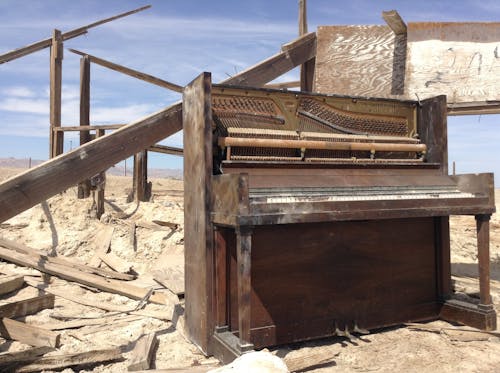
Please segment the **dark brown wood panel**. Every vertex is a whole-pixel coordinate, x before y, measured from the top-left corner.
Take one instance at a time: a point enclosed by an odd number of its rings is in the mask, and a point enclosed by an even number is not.
[[[339,328],[344,328],[346,324],[352,329],[355,321],[359,327],[370,327],[394,323],[399,313],[411,315],[411,320],[437,317],[436,257],[434,237],[435,227],[433,218],[346,222],[313,224],[280,225],[269,227],[254,227],[252,239],[252,286],[251,329],[275,326],[275,330],[258,343],[272,344],[290,342],[306,338],[305,328],[309,328],[309,338],[333,334],[336,322]],[[236,277],[234,237],[227,241],[233,258],[230,263],[231,290],[230,301],[231,305],[230,320],[232,330],[238,330],[235,281]],[[420,313],[413,310],[425,310]]]

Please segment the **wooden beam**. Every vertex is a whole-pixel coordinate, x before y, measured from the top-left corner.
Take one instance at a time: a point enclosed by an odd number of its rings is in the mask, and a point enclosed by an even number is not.
[[[125,126],[127,124],[110,124],[108,125],[92,125],[70,126],[62,126],[55,129],[56,131],[71,132],[77,132],[96,130],[94,131],[101,130],[114,130],[119,129]]]
[[[46,260],[55,264],[63,265],[73,269],[115,279],[131,281],[137,277],[135,275],[123,274],[108,270],[89,266],[66,257],[52,257],[44,255],[41,251],[35,249],[11,240],[0,238],[0,246],[7,248],[26,255],[37,255],[41,256],[43,260]]]
[[[0,64],[16,59],[35,52],[51,46],[52,42],[52,38],[48,38],[34,43],[29,45],[6,53],[0,56]],[[62,40],[67,40],[87,33],[88,29],[98,26],[103,24],[141,11],[147,9],[151,7],[151,5],[147,5],[134,10],[119,14],[115,16],[98,21],[78,28],[67,32],[62,35]]]
[[[48,347],[34,347],[25,350],[12,352],[13,351],[7,351],[0,354],[0,369],[7,369],[7,366],[11,367],[19,364],[25,362],[30,362],[35,360],[42,355],[55,349]]]
[[[4,338],[18,341],[32,346],[39,347],[47,346],[48,347],[58,348],[60,344],[60,334],[52,331],[7,318],[2,318],[0,322],[0,335]]]
[[[484,101],[482,102],[474,102],[452,103],[448,103],[447,112],[448,116],[463,115],[472,115],[495,114],[500,114],[500,101]]]
[[[108,252],[111,242],[112,236],[114,232],[114,227],[110,225],[106,225],[96,233],[94,241],[95,249],[94,255],[88,263],[92,266],[99,266],[101,263],[101,259],[100,257]]]
[[[54,29],[52,41],[50,59],[50,158],[52,158],[63,153],[63,145],[64,133],[53,130],[61,126],[61,106],[62,82],[63,39],[60,31]]]
[[[24,276],[6,276],[8,277],[4,277],[0,278],[0,295],[6,294],[19,289],[24,286]]]
[[[293,41],[282,46],[282,51],[271,57],[239,73],[234,76],[223,81],[221,84],[240,86],[246,86],[259,87],[273,80],[296,67],[315,57],[316,53],[316,33],[310,33],[300,37]]]
[[[69,51],[82,56],[87,56],[91,62],[110,69],[130,76],[158,86],[172,90],[181,93],[183,89],[183,87],[173,83],[164,80],[121,65],[108,61],[74,49],[69,49]]]
[[[39,165],[0,184],[0,223],[35,205],[85,179],[93,176],[103,169],[108,168],[134,154],[160,141],[182,129],[182,105],[178,103],[156,113],[134,122],[112,133],[88,143],[67,153]]]
[[[85,56],[80,59],[80,127],[88,127],[90,124],[90,62],[88,57]],[[89,179],[85,179],[78,184],[77,195],[79,199],[88,198],[90,195],[91,184]],[[80,128],[80,146],[90,141],[91,141],[90,131],[86,130],[82,131]]]
[[[390,11],[384,11],[382,12],[382,16],[385,21],[387,24],[396,35],[402,35],[407,33],[407,27],[404,21],[397,11],[396,10],[392,10]]]
[[[134,348],[132,351],[132,355],[128,367],[128,371],[135,371],[146,370],[150,369],[153,357],[154,350],[157,343],[156,333],[151,333],[141,337],[137,340]]]
[[[276,83],[269,83],[264,85],[264,88],[276,89],[280,89],[297,88],[301,87],[301,81],[290,81],[292,82]]]
[[[97,195],[96,198],[96,216],[99,220],[104,213],[105,209],[104,205],[105,199],[105,188],[106,182],[105,184],[106,176],[105,169],[101,169],[98,176],[98,180],[100,180],[95,191]],[[105,134],[105,130],[100,129],[96,131],[96,139],[102,138]]]
[[[134,299],[143,299],[148,295],[149,289],[139,287],[126,282],[110,279],[105,279],[96,275],[83,272],[61,265],[55,264],[43,259],[43,257],[38,255],[24,255],[4,248],[0,248],[0,258],[22,266],[26,266],[37,269],[42,272],[53,275],[66,280],[75,282],[95,288],[104,291],[122,295]],[[167,303],[166,298],[162,293],[154,293],[148,298],[151,302],[163,305]],[[7,317],[14,317],[1,314],[1,305],[0,308],[0,316]]]
[[[156,144],[151,146],[147,150],[150,151],[167,154],[181,156],[183,156],[183,149],[181,148],[166,146],[160,144]]]
[[[147,170],[147,152],[148,151],[144,150],[134,155],[133,181],[133,191],[135,198],[136,202],[144,202],[149,201],[150,191],[148,191]]]
[[[122,360],[122,356],[119,348],[115,348],[111,349],[101,350],[86,351],[88,352],[73,353],[58,355],[45,356],[38,359],[32,363],[19,368],[15,371],[19,373],[26,372],[36,372],[54,370],[75,366],[90,365],[101,364],[105,362]]]
[[[55,297],[51,294],[45,294],[35,297],[31,298],[13,302],[0,305],[0,317],[14,318],[21,317],[28,315],[34,314],[44,309],[53,308],[54,306],[54,301]]]
[[[300,90],[302,91],[311,92],[313,89],[314,76],[315,64],[315,57],[301,65],[300,76]],[[308,33],[307,12],[307,0],[299,0],[299,36],[302,36]]]

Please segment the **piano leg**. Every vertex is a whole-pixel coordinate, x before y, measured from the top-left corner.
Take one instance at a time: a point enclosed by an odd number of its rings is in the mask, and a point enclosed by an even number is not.
[[[493,306],[490,291],[490,264],[489,241],[489,225],[490,215],[476,215],[477,241],[479,271],[480,293],[480,302],[479,307],[484,310],[493,310]]]
[[[251,300],[251,247],[252,227],[244,226],[236,228],[237,249],[237,266],[238,270],[237,274],[238,294],[238,315],[239,337],[239,346],[242,352],[243,351],[253,348],[250,342]]]
[[[460,323],[484,330],[495,330],[497,325],[497,320],[490,293],[490,273],[489,242],[489,223],[490,215],[476,215],[478,262],[479,266],[480,304],[475,304],[453,299],[445,301],[440,312],[440,317],[445,320]]]

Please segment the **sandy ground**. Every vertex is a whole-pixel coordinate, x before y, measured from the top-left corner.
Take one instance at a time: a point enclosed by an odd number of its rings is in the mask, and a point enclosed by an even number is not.
[[[77,200],[75,187],[66,191],[0,225],[0,236],[20,242],[45,252],[88,262],[94,254],[96,234],[107,224],[114,227],[110,251],[128,262],[139,276],[135,283],[145,287],[159,287],[152,278],[151,271],[158,267],[166,256],[183,256],[183,216],[182,181],[171,179],[153,179],[153,194],[151,202],[137,204],[126,201],[127,192],[131,187],[131,178],[108,176],[106,191],[106,212],[99,221],[93,217],[91,210],[92,199]],[[388,372],[425,372],[429,371],[448,372],[500,372],[500,338],[479,333],[460,335],[445,332],[435,333],[411,330],[405,326],[372,333],[355,342],[350,342],[342,338],[334,338],[272,349],[279,357],[294,358],[316,353],[333,358],[331,363],[308,370],[316,372],[363,372],[367,371]],[[182,330],[183,318],[170,322],[144,316],[122,316],[112,318],[103,326],[89,326],[61,331],[62,345],[57,354],[120,347],[124,357],[128,358],[136,340],[145,333],[156,332],[159,342],[156,352],[155,368],[185,367],[200,364],[212,366],[217,362],[212,358],[206,358],[185,338]],[[475,230],[474,217],[458,217],[451,220],[452,264],[456,290],[474,296],[478,293]],[[81,305],[56,295],[55,308],[42,311],[35,315],[26,317],[25,321],[42,327],[58,321],[53,317],[106,317],[106,312],[100,309]],[[138,302],[122,296],[100,292],[52,277],[45,286],[54,291],[113,305],[134,307]],[[492,296],[498,310],[500,310],[500,218],[494,214],[491,223],[491,263]],[[0,261],[0,274],[22,273],[33,283],[43,284],[40,272]],[[118,362],[77,371],[108,372],[127,371],[128,361]],[[153,230],[147,227],[154,219],[180,224],[178,229]],[[37,295],[37,288],[26,287],[8,299],[17,300]],[[26,348],[18,342],[2,341],[1,351],[13,351]],[[14,169],[1,169],[0,181],[18,172]],[[148,304],[145,310],[163,312],[161,306]],[[131,230],[131,221],[138,222],[133,241]],[[431,326],[449,326],[446,322],[436,321]],[[500,200],[500,193],[497,193],[497,205]],[[146,227],[142,227],[140,222],[146,222]]]

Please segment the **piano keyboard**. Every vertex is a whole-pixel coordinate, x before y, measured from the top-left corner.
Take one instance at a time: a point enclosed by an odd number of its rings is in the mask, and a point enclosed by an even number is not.
[[[472,198],[476,197],[474,194],[459,191],[456,187],[421,187],[417,188],[413,187],[385,187],[375,188],[349,187],[347,188],[299,188],[286,190],[256,189],[250,191],[250,199],[252,203],[280,203],[315,202],[366,201],[374,200],[379,201],[429,199]]]

